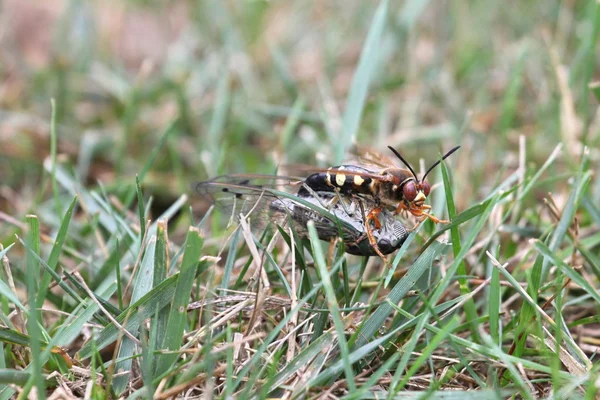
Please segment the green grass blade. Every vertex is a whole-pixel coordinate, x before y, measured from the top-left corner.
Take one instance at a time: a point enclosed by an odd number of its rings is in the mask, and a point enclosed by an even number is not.
[[[344,113],[342,131],[341,135],[336,141],[335,152],[333,160],[334,164],[340,164],[343,160],[346,150],[356,136],[365,105],[370,84],[373,79],[379,63],[379,54],[381,47],[381,42],[388,11],[388,0],[382,0],[379,5],[375,13],[367,38],[363,47],[361,55],[357,69],[353,77],[348,96]]]
[[[291,150],[289,147],[292,142],[293,136],[299,124],[301,115],[304,112],[305,102],[304,98],[300,96],[295,101],[281,133],[280,143],[282,148],[288,152]]]
[[[234,265],[238,252],[238,245],[240,238],[241,230],[237,229],[234,233],[231,240],[229,244],[229,249],[220,286],[221,288],[225,289],[229,288],[229,283],[231,279],[232,274]]]
[[[588,170],[589,158],[589,150],[585,148],[581,167],[571,194],[565,206],[558,224],[550,240],[549,247],[552,251],[556,251],[561,244],[572,222],[581,201],[583,193],[584,193],[591,179],[592,171]],[[542,265],[541,279],[540,282],[545,282],[548,273],[549,263],[545,260]]]
[[[149,242],[143,258],[141,262],[139,270],[134,278],[131,301],[136,302],[145,296],[153,287],[153,281],[155,258],[156,237],[152,236]],[[126,372],[131,371],[132,365],[132,361],[130,357],[134,355],[136,344],[129,337],[123,337],[117,358],[125,360],[116,364],[116,371]],[[121,394],[126,388],[132,377],[132,372],[115,377],[113,384],[113,389],[117,394]],[[139,333],[140,325],[134,325],[127,330],[136,337]]]
[[[202,250],[203,239],[198,230],[192,227],[189,230],[187,235],[184,254],[181,266],[181,271],[178,277],[175,295],[170,311],[168,325],[168,329],[165,335],[165,339],[162,347],[167,350],[174,351],[178,350],[182,342],[185,323],[185,318],[187,314],[187,305],[189,301],[194,278]],[[167,354],[161,356],[158,361],[157,368],[157,375],[164,373],[177,358],[177,354]]]
[[[41,350],[42,334],[38,323],[41,322],[41,316],[38,311],[36,305],[36,296],[39,288],[40,266],[38,260],[30,253],[27,254],[27,284],[28,302],[30,307],[27,322],[27,327],[30,339],[31,357],[31,364],[32,368],[29,383],[35,385],[38,398],[45,399],[45,381],[42,372],[42,362],[40,358]],[[40,253],[40,237],[39,222],[37,216],[33,215],[27,215],[26,218],[29,228],[29,232],[27,242],[28,246],[36,255]]]
[[[27,382],[33,378],[33,373],[29,371],[25,371],[12,369],[0,369],[0,383],[3,384],[10,385],[25,386]],[[47,380],[45,376],[42,376],[43,384],[52,387],[57,384],[56,378],[54,378]],[[45,398],[45,394],[40,397]]]
[[[164,146],[167,141],[172,134],[177,131],[177,124],[178,120],[172,120],[164,131],[155,147],[152,150],[146,159],[145,163],[142,167],[138,175],[139,179],[139,182],[142,182],[153,164],[160,151]],[[126,208],[129,208],[135,197],[138,190],[134,190],[129,192],[128,197],[125,199],[124,204]]]
[[[47,263],[48,266],[51,270],[56,271],[58,260],[68,233],[69,224],[70,224],[73,212],[77,199],[77,197],[75,197],[64,215],[58,232]],[[45,269],[42,275],[41,282],[37,300],[37,307],[41,308],[46,298],[46,294],[52,277]]]
[[[51,115],[50,138],[50,156],[52,168],[50,172],[51,179],[51,183],[55,206],[57,216],[61,214],[61,203],[60,201],[58,187],[55,176],[55,172],[57,160],[57,141],[56,118],[56,103],[54,97],[51,100],[51,107],[52,111]]]
[[[410,367],[400,382],[396,385],[395,390],[396,393],[403,389],[408,382],[409,379],[414,376],[421,367],[438,347],[457,326],[459,321],[458,318],[454,317],[442,328],[435,335],[424,350],[421,353],[417,359],[413,361]]]
[[[454,198],[448,170],[445,163],[440,157],[441,164],[441,168],[449,218],[452,222],[456,216],[456,208],[454,202]],[[476,305],[473,299],[468,299],[465,304],[465,310],[468,320],[472,321],[471,330],[472,335],[476,338],[479,336],[478,327],[476,323],[477,317]],[[454,226],[450,229],[450,233],[454,257],[457,257],[461,249],[461,241],[460,234],[458,230],[458,226]],[[458,281],[461,295],[465,295],[471,292],[466,278],[459,278]],[[460,262],[457,269],[457,274],[464,277],[468,274],[464,262]]]
[[[162,220],[157,223],[157,239],[154,262],[154,270],[153,287],[156,287],[167,279],[168,259],[168,248],[167,225],[166,221]],[[169,309],[165,307],[157,313],[153,324],[156,328],[155,340],[156,344],[156,348],[162,348],[168,328]]]
[[[140,184],[139,176],[136,175],[136,188],[138,208],[138,213],[140,225],[140,240],[143,240],[146,230],[146,222],[144,202],[143,195]]]
[[[348,344],[345,338],[345,328],[341,316],[331,279],[329,277],[323,253],[315,226],[313,221],[308,222],[308,230],[314,257],[320,276],[326,296],[328,308],[331,314],[337,334],[338,343],[341,353],[342,360],[344,361],[344,370],[349,390],[351,391],[355,390],[354,374],[352,370],[352,366],[349,360],[349,353]]]

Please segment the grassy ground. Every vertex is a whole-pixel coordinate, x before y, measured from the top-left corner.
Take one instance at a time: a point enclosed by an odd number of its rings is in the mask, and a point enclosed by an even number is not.
[[[596,398],[598,394],[600,223],[598,44],[600,5],[595,1],[501,2],[354,1],[126,2],[10,2],[2,3],[0,45],[0,268],[0,398],[39,396],[163,398],[212,394],[220,398],[556,398]],[[391,259],[391,265],[334,251],[312,233],[304,248],[245,227],[224,228],[226,217],[215,211],[203,218],[210,205],[190,190],[190,183],[223,173],[272,173],[285,164],[334,165],[346,159],[354,143],[381,150],[392,144],[421,171],[455,144],[463,147],[428,179],[437,185],[429,200],[436,215],[451,218],[451,225],[424,224]]]

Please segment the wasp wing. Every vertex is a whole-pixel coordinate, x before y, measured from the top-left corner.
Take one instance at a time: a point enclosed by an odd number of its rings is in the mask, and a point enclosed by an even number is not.
[[[372,168],[375,170],[381,170],[391,168],[399,168],[395,160],[377,150],[370,147],[356,144],[350,150],[351,153],[358,162],[358,165],[368,168]]]

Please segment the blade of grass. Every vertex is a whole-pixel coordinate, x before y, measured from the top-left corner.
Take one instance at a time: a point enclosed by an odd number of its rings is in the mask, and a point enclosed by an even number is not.
[[[11,384],[19,386],[25,386],[27,382],[33,378],[33,373],[29,371],[25,371],[12,369],[0,369],[0,383],[3,384],[9,385]],[[55,377],[47,379],[46,375],[41,377],[45,385],[52,387],[56,385],[57,381]]]
[[[300,121],[300,118],[304,112],[305,102],[304,98],[300,96],[296,98],[280,136],[280,140],[281,148],[285,150],[288,154],[290,151],[289,146],[293,138]]]
[[[32,368],[30,378],[24,390],[27,394],[29,384],[35,385],[37,391],[36,395],[38,398],[45,399],[45,381],[42,372],[43,363],[40,359],[42,338],[40,328],[38,324],[42,322],[41,317],[36,306],[36,296],[39,286],[40,268],[38,260],[28,252],[26,261],[27,265],[27,274],[26,278],[29,308],[29,313],[27,321],[27,328],[30,339],[31,357],[31,364]],[[31,214],[26,216],[26,220],[29,228],[29,232],[27,242],[29,248],[36,254],[40,255],[40,237],[39,222],[37,216]]]
[[[78,198],[75,197],[64,215],[48,260],[47,265],[51,270],[55,271],[58,264],[58,260],[64,243],[67,237],[68,229],[72,216],[74,207]],[[52,277],[45,268],[42,274],[41,282],[36,304],[38,308],[41,308],[45,300],[46,296]]]
[[[185,250],[181,266],[181,271],[178,277],[175,294],[169,315],[168,328],[162,348],[171,351],[177,351],[181,345],[187,312],[187,306],[188,305],[196,271],[200,258],[203,242],[203,238],[200,233],[196,228],[191,227],[188,232],[185,246]],[[172,363],[178,358],[178,354],[164,354],[159,357],[157,364],[157,376],[168,370]]]
[[[453,193],[448,170],[445,163],[440,156],[440,162],[446,199],[449,218],[452,221],[456,216],[456,206],[455,208]],[[477,313],[475,303],[473,299],[468,299],[464,305],[468,321],[472,321],[471,329],[471,333],[477,342],[479,334],[478,331],[478,327],[475,322],[477,319]],[[458,226],[450,227],[450,233],[454,257],[457,257],[461,249],[461,243],[460,234],[458,230]],[[463,295],[470,293],[470,289],[466,278],[459,278],[458,280],[460,293]],[[467,276],[467,270],[464,262],[460,262],[457,269],[457,274],[461,276]]]
[[[338,343],[341,353],[342,360],[344,361],[344,370],[348,387],[351,392],[355,390],[354,374],[352,369],[352,365],[349,361],[349,353],[348,344],[345,337],[345,327],[341,317],[339,307],[333,286],[327,270],[326,264],[316,229],[313,221],[309,221],[307,226],[313,252],[312,253],[322,282],[326,297],[328,309],[330,310],[336,331]]]
[[[453,317],[445,326],[439,330],[421,353],[417,359],[413,361],[410,367],[402,379],[390,392],[397,393],[404,388],[410,378],[414,376],[422,366],[438,347],[458,325],[459,320],[457,317]]]
[[[491,279],[489,293],[489,303],[488,307],[490,335],[494,343],[498,345],[501,345],[500,328],[500,307],[501,297],[500,278],[498,269],[492,267],[491,272]]]
[[[157,241],[154,262],[154,269],[153,288],[155,288],[167,279],[167,271],[169,263],[168,256],[167,222],[164,220],[160,220],[157,225]],[[168,328],[169,309],[165,306],[163,309],[157,312],[153,326],[156,326],[156,335],[155,339],[156,343],[156,348],[162,348]]]
[[[207,149],[210,157],[205,164],[205,168],[211,176],[216,174],[221,161],[223,150],[222,136],[227,120],[230,104],[231,91],[230,86],[230,72],[229,68],[224,68],[218,81],[216,91],[216,97],[213,111],[207,136],[207,140],[200,140],[198,150],[202,153],[206,153]]]
[[[512,127],[515,117],[517,109],[520,104],[520,93],[522,86],[523,76],[523,72],[528,53],[527,48],[523,47],[520,52],[519,60],[513,68],[510,83],[506,92],[502,103],[501,116],[497,129],[503,138],[506,131]]]
[[[550,240],[549,247],[552,251],[556,251],[562,242],[572,222],[581,201],[582,196],[592,176],[592,171],[588,171],[589,165],[589,149],[586,147],[583,152],[582,160],[579,172],[571,194],[562,212],[562,214],[556,229],[553,234]],[[541,273],[540,282],[545,282],[547,277],[549,266],[549,262],[545,259],[542,265],[542,269]],[[536,286],[539,288],[539,284]]]
[[[138,272],[134,279],[131,301],[136,302],[145,296],[151,289],[153,285],[153,281],[155,260],[156,237],[152,236],[149,241]],[[134,353],[136,345],[129,337],[123,337],[117,358],[125,360],[116,364],[116,371],[129,372],[115,377],[113,383],[112,387],[116,394],[120,394],[124,392],[128,384],[132,378],[131,370],[132,366],[132,361],[131,357]],[[128,330],[132,335],[137,336],[141,325],[135,325]]]
[[[146,222],[144,202],[143,196],[140,184],[139,176],[136,174],[136,188],[138,207],[138,213],[140,225],[140,240],[143,240],[145,234],[146,228]]]
[[[234,263],[237,258],[240,235],[241,230],[237,229],[233,234],[232,238],[229,245],[229,250],[224,269],[223,274],[220,286],[223,290],[229,288],[229,284],[232,275]]]
[[[377,69],[379,61],[379,53],[381,49],[381,42],[388,11],[388,0],[382,0],[376,10],[364,45],[361,54],[357,69],[353,77],[348,96],[344,113],[342,130],[341,134],[336,140],[335,152],[333,160],[335,164],[340,164],[343,160],[346,150],[356,136],[365,105],[369,87]]]
[[[415,237],[416,237],[422,226],[422,223],[415,231],[411,232],[396,254],[384,282],[384,287],[387,287],[394,276],[396,270],[402,258],[409,248]]]

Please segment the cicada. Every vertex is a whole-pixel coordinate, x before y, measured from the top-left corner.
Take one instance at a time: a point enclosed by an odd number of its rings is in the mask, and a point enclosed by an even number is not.
[[[379,216],[379,225],[368,227],[367,215],[376,205],[370,200],[329,191],[316,192],[305,186],[303,180],[291,177],[262,175],[224,175],[196,184],[195,188],[197,193],[207,198],[220,209],[235,218],[241,215],[248,217],[255,227],[264,227],[269,221],[281,225],[290,224],[299,235],[305,238],[308,234],[307,225],[312,220],[320,240],[330,241],[340,237],[344,244],[345,251],[350,254],[365,256],[378,255],[382,257],[395,251],[402,245],[408,236],[408,232],[402,223],[395,218],[391,212],[384,210]],[[298,192],[294,194],[277,189],[285,189]]]
[[[403,224],[396,220],[395,216],[400,213],[411,214],[421,221],[429,219],[436,223],[448,223],[430,214],[431,206],[424,204],[431,189],[426,177],[440,162],[458,150],[458,146],[449,151],[429,168],[420,180],[408,162],[394,148],[388,147],[405,165],[408,169],[396,167],[390,159],[382,163],[372,159],[371,165],[342,165],[316,171],[305,179],[281,176],[257,175],[226,175],[196,184],[197,193],[211,197],[215,204],[234,213],[253,213],[265,216],[259,220],[277,219],[274,215],[287,215],[302,228],[310,220],[314,220],[321,239],[330,239],[336,236],[342,237],[348,251],[364,255],[376,254],[383,258],[401,246],[408,234]],[[277,191],[276,187],[294,188],[295,195]]]

